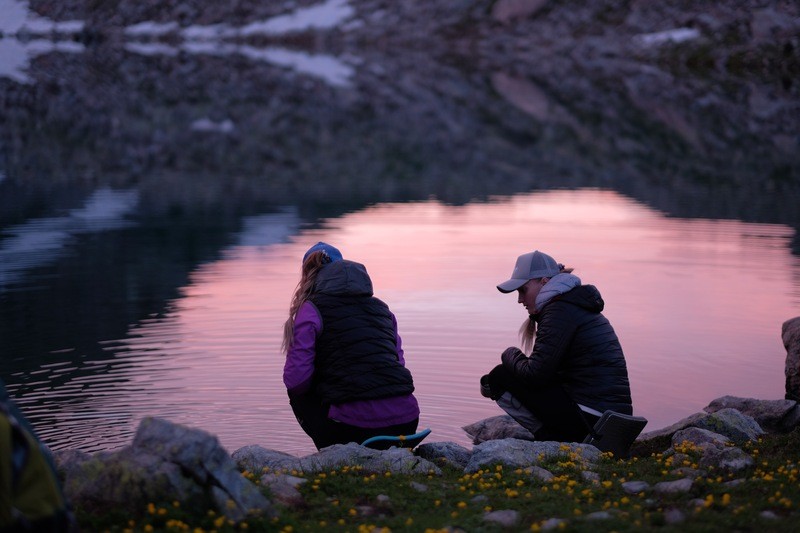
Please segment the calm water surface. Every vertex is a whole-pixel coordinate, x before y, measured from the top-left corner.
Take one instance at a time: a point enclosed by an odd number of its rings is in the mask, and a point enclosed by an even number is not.
[[[337,245],[346,257],[366,264],[378,296],[387,302],[397,315],[408,366],[413,373],[422,410],[420,426],[433,428],[432,441],[447,440],[469,445],[462,426],[503,412],[478,392],[478,377],[497,363],[504,348],[518,344],[517,331],[526,314],[513,295],[501,295],[494,286],[510,275],[516,255],[539,248],[571,267],[584,283],[596,284],[606,300],[606,314],[617,329],[627,356],[635,413],[649,418],[648,430],[660,428],[702,409],[711,400],[725,394],[772,399],[783,397],[785,351],[780,340],[780,324],[800,310],[800,261],[788,251],[793,228],[725,220],[673,219],[611,191],[580,190],[536,193],[459,206],[430,202],[377,205],[330,220],[309,230],[292,211],[248,218],[243,229],[219,257],[196,268],[165,311],[132,323],[116,338],[98,338],[104,356],[85,358],[81,347],[65,345],[48,353],[36,369],[13,367],[14,363],[4,362],[10,390],[51,448],[112,449],[128,444],[141,417],[158,416],[216,433],[229,452],[250,443],[303,456],[316,450],[293,418],[282,382],[281,329],[305,249],[320,239]]]

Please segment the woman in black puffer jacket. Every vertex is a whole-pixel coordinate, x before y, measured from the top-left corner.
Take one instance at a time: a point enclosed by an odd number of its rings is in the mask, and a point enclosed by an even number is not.
[[[501,357],[502,363],[481,379],[481,393],[493,399],[540,440],[552,440],[564,442],[581,442],[604,411],[609,410],[629,415],[633,412],[625,358],[617,336],[608,320],[601,313],[605,305],[598,290],[593,285],[582,285],[580,279],[548,255],[538,251],[518,256],[511,278],[496,287],[503,293],[518,291],[518,302],[526,307],[530,318],[521,327],[522,350],[512,347],[505,350]],[[522,351],[531,353],[530,358]]]

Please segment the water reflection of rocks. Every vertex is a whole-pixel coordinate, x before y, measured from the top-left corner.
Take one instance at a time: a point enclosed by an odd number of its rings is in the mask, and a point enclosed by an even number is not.
[[[367,0],[274,3],[156,2],[54,2],[33,0],[30,5],[43,16],[59,20],[83,20],[81,53],[54,51],[34,56],[26,72],[29,83],[1,78],[5,186],[48,189],[58,183],[138,186],[143,208],[156,211],[245,202],[283,203],[346,202],[350,205],[436,196],[451,203],[539,188],[596,186],[613,188],[677,216],[695,216],[781,222],[799,226],[796,205],[800,186],[798,57],[799,7],[777,2],[758,8],[741,7],[742,2],[723,2],[710,13],[689,2],[575,2],[568,5],[519,0],[441,3]],[[291,21],[292,9],[321,5],[334,9],[340,24],[306,31],[242,31],[279,16]]]

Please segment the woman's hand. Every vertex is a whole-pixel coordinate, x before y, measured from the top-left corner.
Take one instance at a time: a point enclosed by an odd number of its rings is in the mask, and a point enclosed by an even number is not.
[[[501,358],[504,367],[508,368],[509,370],[513,370],[516,366],[517,362],[521,359],[527,358],[521,350],[516,347],[509,347],[502,353]]]

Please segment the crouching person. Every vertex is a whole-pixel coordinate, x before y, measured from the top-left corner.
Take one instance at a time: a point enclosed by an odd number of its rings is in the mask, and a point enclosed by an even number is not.
[[[518,292],[518,302],[524,306],[529,316],[521,328],[522,348],[510,347],[502,353],[500,364],[481,378],[481,393],[495,401],[540,441],[582,442],[605,410],[609,410],[628,415],[632,415],[632,405],[626,364],[622,348],[615,332],[608,320],[601,313],[605,304],[595,286],[581,284],[581,280],[547,254],[535,251],[518,257],[511,278],[496,287],[503,293]]]
[[[343,259],[339,250],[325,243],[318,243],[309,249],[303,258],[301,278],[293,297],[284,330],[283,348],[286,354],[283,377],[293,411],[302,428],[312,439],[318,449],[338,443],[361,442],[377,435],[409,435],[415,433],[420,413],[411,374],[405,366],[404,354],[395,316],[384,302],[373,296],[373,287],[364,265]]]

